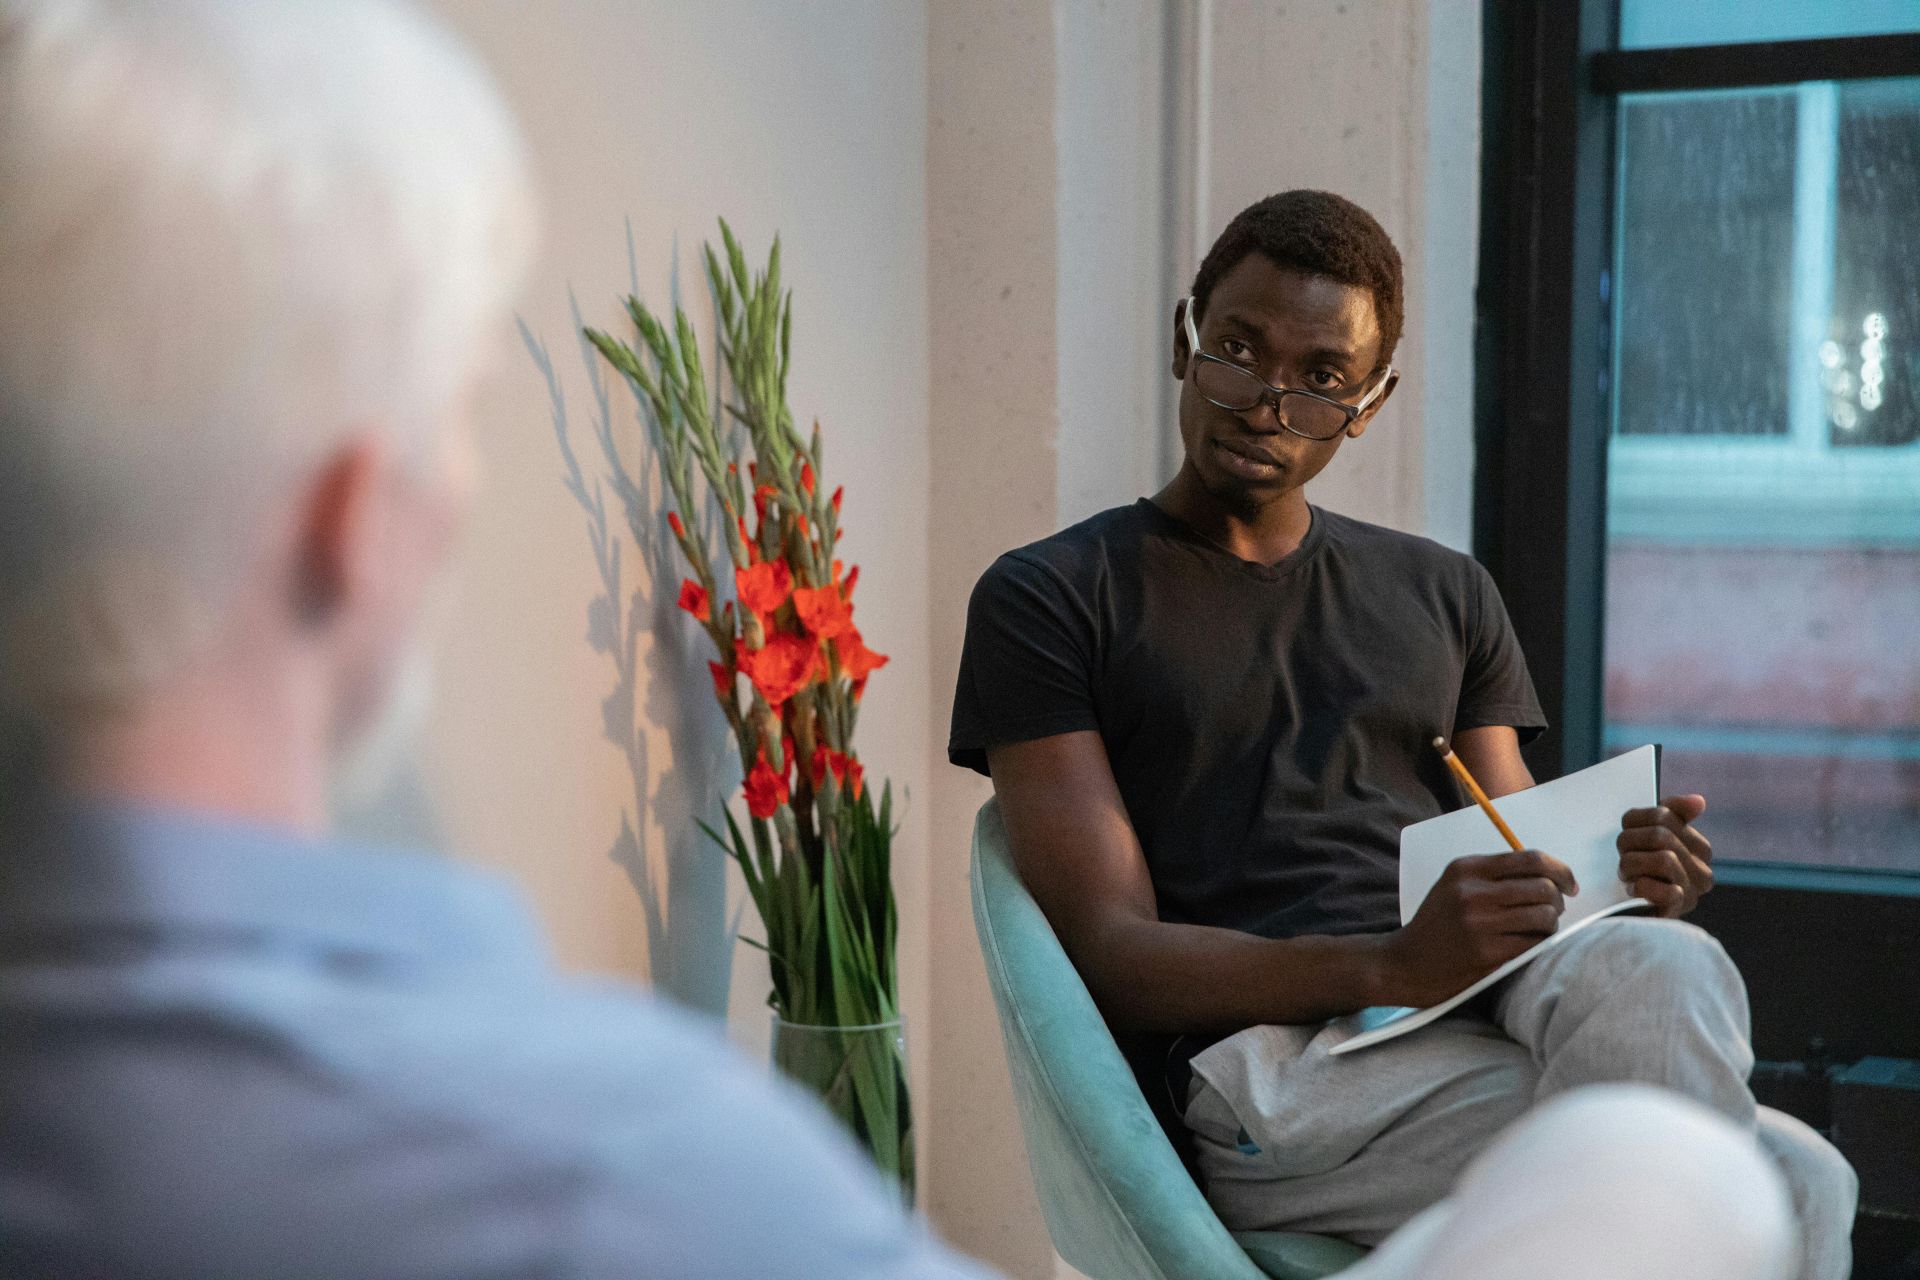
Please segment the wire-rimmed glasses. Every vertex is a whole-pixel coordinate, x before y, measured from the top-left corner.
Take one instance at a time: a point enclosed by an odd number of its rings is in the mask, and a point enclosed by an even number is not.
[[[1183,302],[1183,316],[1190,355],[1189,375],[1202,396],[1214,405],[1235,412],[1247,412],[1263,402],[1270,403],[1281,428],[1313,441],[1324,441],[1342,434],[1381,394],[1394,372],[1390,364],[1382,371],[1373,388],[1357,403],[1350,404],[1308,390],[1272,386],[1248,368],[1202,351],[1193,317],[1192,297]]]

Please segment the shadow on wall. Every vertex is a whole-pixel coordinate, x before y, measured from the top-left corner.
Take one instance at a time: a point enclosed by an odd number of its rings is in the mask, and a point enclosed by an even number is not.
[[[632,808],[624,807],[608,856],[627,874],[642,903],[652,986],[678,1002],[722,1018],[726,1014],[739,909],[727,914],[727,859],[700,829],[700,821],[716,821],[738,774],[722,721],[711,713],[705,658],[676,604],[679,579],[678,549],[666,529],[666,494],[652,447],[635,466],[622,459],[604,367],[585,337],[578,302],[569,294],[573,325],[593,399],[593,430],[606,471],[590,479],[574,451],[562,383],[546,347],[521,320],[520,335],[549,388],[552,422],[564,466],[563,482],[587,516],[586,531],[602,588],[588,605],[586,643],[609,660],[616,681],[602,704],[602,735],[623,755],[632,782]],[[636,402],[636,419],[646,439],[657,443],[657,427]],[[605,491],[612,488],[627,532],[609,517]],[[639,560],[630,591],[626,578],[630,549]],[[656,770],[655,750],[665,741],[667,760]]]

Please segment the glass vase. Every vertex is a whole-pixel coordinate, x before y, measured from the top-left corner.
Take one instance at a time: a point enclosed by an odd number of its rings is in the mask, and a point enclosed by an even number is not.
[[[855,1027],[791,1023],[777,1015],[773,1017],[771,1053],[775,1066],[818,1096],[897,1186],[907,1207],[912,1207],[915,1197],[914,1153],[904,1019]]]

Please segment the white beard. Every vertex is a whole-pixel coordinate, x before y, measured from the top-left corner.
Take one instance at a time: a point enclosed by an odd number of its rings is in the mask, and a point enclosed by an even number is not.
[[[432,646],[425,634],[411,644],[395,673],[382,708],[341,753],[332,775],[332,807],[336,813],[365,813],[387,797],[403,770],[412,763],[434,697]]]

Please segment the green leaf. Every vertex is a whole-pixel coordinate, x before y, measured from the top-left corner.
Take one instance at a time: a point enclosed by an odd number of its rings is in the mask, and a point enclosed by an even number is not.
[[[702,245],[705,264],[711,286],[715,294],[722,332],[730,328],[735,305],[734,292],[727,277],[723,272],[710,244]]]
[[[728,259],[739,294],[744,298],[749,295],[752,286],[743,251],[731,228],[724,219],[720,219],[720,226]]]

